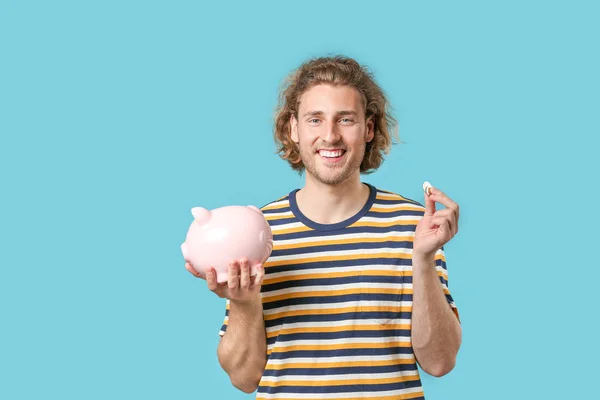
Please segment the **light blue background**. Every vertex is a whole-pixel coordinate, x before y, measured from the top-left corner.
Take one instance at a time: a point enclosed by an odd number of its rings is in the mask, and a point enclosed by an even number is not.
[[[370,66],[393,103],[404,143],[396,146],[380,170],[364,180],[422,202],[421,182],[428,179],[462,205],[460,234],[446,247],[451,288],[463,318],[464,340],[455,370],[441,379],[423,376],[427,399],[594,398],[598,369],[598,216],[597,205],[600,91],[598,2],[590,1],[314,2],[227,2],[207,4],[194,1],[1,1],[0,6],[0,230],[0,399],[253,399],[233,388],[217,363],[216,350],[224,303],[184,269],[179,247],[191,220],[191,206],[212,208],[232,204],[263,204],[304,183],[275,153],[271,124],[278,86],[287,73],[309,57],[338,53],[349,55]]]

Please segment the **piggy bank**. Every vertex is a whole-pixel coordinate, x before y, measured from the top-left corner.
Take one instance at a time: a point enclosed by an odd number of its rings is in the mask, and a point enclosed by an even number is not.
[[[202,277],[206,278],[206,268],[214,267],[217,277],[217,282],[222,283],[227,281],[230,262],[244,258],[248,258],[251,275],[255,275],[258,264],[263,264],[271,254],[273,245],[272,230],[261,212],[256,206],[227,206],[209,210],[200,207],[190,209],[194,219],[190,226],[185,240],[180,247],[185,261],[191,264]]]

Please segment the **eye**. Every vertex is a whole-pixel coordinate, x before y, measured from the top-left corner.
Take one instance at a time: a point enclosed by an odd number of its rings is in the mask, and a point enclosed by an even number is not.
[[[315,118],[308,120],[309,123],[315,123],[319,121],[319,119]]]
[[[340,121],[350,123],[355,122],[351,119],[348,118],[344,118]]]

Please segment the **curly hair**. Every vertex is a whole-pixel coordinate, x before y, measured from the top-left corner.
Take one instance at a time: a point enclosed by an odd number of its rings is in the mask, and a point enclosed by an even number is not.
[[[391,106],[384,92],[378,85],[369,69],[351,58],[338,55],[336,56],[314,58],[305,62],[285,79],[279,93],[279,99],[275,114],[274,138],[277,148],[277,154],[291,165],[292,169],[302,173],[305,167],[302,162],[298,146],[291,138],[291,126],[290,119],[292,115],[298,120],[299,101],[302,94],[319,84],[329,84],[335,86],[348,86],[353,87],[359,91],[363,100],[366,118],[372,117],[374,125],[374,136],[372,141],[366,143],[365,155],[360,167],[360,172],[366,174],[373,172],[378,169],[384,160],[384,155],[388,154],[393,143],[393,137],[397,137],[397,121],[392,115]]]

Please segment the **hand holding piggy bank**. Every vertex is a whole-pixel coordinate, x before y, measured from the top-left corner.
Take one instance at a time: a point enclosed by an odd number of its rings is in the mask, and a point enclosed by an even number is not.
[[[199,276],[206,279],[206,271],[210,268],[214,268],[217,276],[217,282],[221,284],[228,281],[228,270],[231,262],[246,259],[250,267],[250,275],[256,274],[257,268],[265,262],[271,254],[273,245],[273,239],[271,230],[261,211],[256,206],[226,206],[209,211],[200,207],[195,207],[191,210],[194,220],[190,226],[184,242],[181,247],[184,259],[197,271]]]

